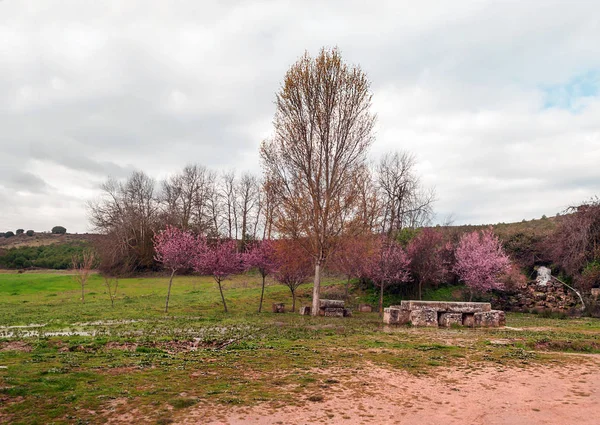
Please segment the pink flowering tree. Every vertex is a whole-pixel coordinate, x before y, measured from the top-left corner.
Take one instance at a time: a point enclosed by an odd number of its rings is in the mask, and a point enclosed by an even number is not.
[[[296,292],[299,286],[307,282],[314,271],[314,264],[311,256],[307,254],[306,250],[301,247],[297,240],[289,239],[279,240],[275,246],[277,263],[277,268],[274,273],[275,279],[283,285],[287,286],[290,290],[292,297],[292,311],[295,311],[296,299]]]
[[[342,275],[346,278],[345,293],[345,299],[348,300],[350,280],[364,277],[368,274],[367,269],[371,257],[374,253],[374,245],[372,237],[356,237],[352,238],[348,237],[340,240],[337,248],[332,257],[331,262],[331,269],[336,272]]]
[[[196,237],[191,233],[168,225],[165,230],[155,235],[154,240],[155,259],[162,264],[164,268],[171,270],[171,272],[165,306],[165,313],[167,313],[173,278],[176,272],[183,270],[192,268],[197,245]]]
[[[511,263],[509,258],[505,253],[497,236],[494,235],[491,229],[487,229],[480,232],[473,232],[464,234],[461,238],[455,251],[455,263],[454,270],[462,281],[466,284],[470,291],[470,300],[472,300],[474,292],[486,292],[496,289],[503,289],[503,285],[500,279],[501,276],[508,271]]]
[[[399,244],[395,242],[382,239],[377,250],[370,263],[368,269],[368,276],[380,289],[379,310],[380,314],[383,313],[383,302],[384,288],[392,284],[407,282],[410,280],[409,266],[410,262],[405,252]]]
[[[213,244],[209,244],[204,238],[198,238],[196,253],[193,263],[193,267],[195,271],[205,275],[212,275],[218,285],[223,304],[224,312],[228,311],[222,288],[222,282],[234,274],[241,273],[244,269],[244,264],[242,255],[237,252],[237,245],[236,241],[230,240],[216,240]]]
[[[442,234],[434,229],[428,228],[423,228],[419,234],[410,241],[407,248],[407,252],[410,262],[410,271],[413,278],[418,284],[418,292],[419,300],[423,299],[422,298],[423,285],[434,286],[442,282],[446,275],[446,263],[444,257],[444,243]]]
[[[264,299],[265,281],[267,276],[273,274],[278,268],[279,264],[275,248],[273,241],[267,239],[253,245],[244,255],[244,263],[247,268],[255,268],[260,274],[262,278],[262,285],[260,301],[258,311],[260,313],[262,309],[263,299]]]

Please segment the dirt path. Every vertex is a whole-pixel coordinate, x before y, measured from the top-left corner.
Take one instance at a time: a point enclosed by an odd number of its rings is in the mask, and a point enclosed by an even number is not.
[[[321,402],[306,401],[302,406],[289,406],[277,408],[265,404],[250,408],[234,408],[214,410],[199,407],[188,412],[184,418],[179,418],[175,423],[183,425],[196,424],[306,424],[321,423],[350,424],[426,424],[433,425],[474,424],[505,425],[556,424],[598,424],[600,420],[600,362],[597,356],[582,357],[580,361],[568,365],[519,368],[490,367],[457,369],[440,369],[426,376],[416,377],[405,372],[376,368],[363,369],[345,374],[338,382],[323,390]]]

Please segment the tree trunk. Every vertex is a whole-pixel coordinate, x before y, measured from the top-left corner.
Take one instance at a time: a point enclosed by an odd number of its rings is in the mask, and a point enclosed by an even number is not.
[[[175,269],[173,269],[170,278],[169,282],[168,291],[166,299],[165,312],[166,314],[168,311],[168,307],[171,289],[172,283],[173,278],[175,273]]]
[[[295,312],[296,299],[295,290],[291,290],[293,302],[292,305],[292,312]]]
[[[259,314],[260,313],[262,309],[263,300],[264,296],[265,284],[265,275],[262,275],[262,289],[261,293],[260,302],[258,310]]]
[[[419,289],[419,300],[422,300],[422,282],[419,278],[418,291]]]
[[[380,317],[383,313],[383,300],[384,288],[384,284],[382,283],[380,283],[380,294],[379,305],[379,309]]]
[[[348,275],[345,289],[345,298],[344,298],[346,302],[348,302],[349,294],[350,277]]]
[[[320,306],[320,264],[321,260],[319,258],[316,262],[315,267],[314,285],[313,290],[313,296],[311,314],[313,316],[317,316],[319,312]]]
[[[84,292],[85,282],[82,278],[81,283],[82,300],[82,303],[84,303]]]
[[[473,290],[471,287],[470,290],[469,302],[472,302],[473,296]]]
[[[216,279],[219,287],[220,293],[222,300],[224,308],[224,312],[226,312],[227,314],[228,311],[222,288],[221,284],[221,280],[220,279]]]

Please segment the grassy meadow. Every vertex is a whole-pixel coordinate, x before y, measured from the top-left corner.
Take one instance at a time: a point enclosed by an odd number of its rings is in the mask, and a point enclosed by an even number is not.
[[[209,409],[267,403],[272,406],[318,402],[331,390],[344,385],[344,376],[374,365],[382,367],[405,370],[416,375],[435,373],[436,368],[449,367],[472,369],[491,364],[501,368],[581,361],[580,357],[562,353],[600,353],[600,320],[589,318],[566,319],[546,318],[539,315],[508,314],[506,329],[431,329],[383,326],[377,313],[356,313],[350,318],[305,317],[295,313],[275,314],[270,312],[271,302],[283,302],[291,306],[290,290],[280,285],[268,285],[262,314],[256,313],[260,292],[260,277],[252,274],[237,276],[225,284],[225,295],[230,312],[224,314],[216,285],[210,277],[185,276],[174,279],[168,315],[163,312],[168,278],[157,276],[121,279],[113,309],[102,278],[94,274],[87,284],[85,303],[80,301],[80,289],[69,274],[57,273],[0,273],[0,423],[27,424],[86,424],[105,423],[108,418],[135,406],[140,422],[164,424],[185,416],[187,409],[202,407]],[[341,281],[328,277],[323,290],[325,297],[340,297],[344,291]],[[298,305],[309,304],[311,285],[299,289]],[[350,304],[371,299],[372,295],[352,291]]]

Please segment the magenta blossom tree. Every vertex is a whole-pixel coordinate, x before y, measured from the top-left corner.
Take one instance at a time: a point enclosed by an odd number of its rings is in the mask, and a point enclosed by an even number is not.
[[[155,257],[156,261],[162,263],[163,267],[171,270],[171,272],[165,306],[165,313],[167,313],[173,278],[176,272],[182,270],[193,268],[193,259],[195,255],[197,244],[196,237],[189,232],[181,230],[175,227],[168,226],[165,230],[155,235],[154,240]]]
[[[193,261],[193,269],[201,274],[213,276],[218,285],[223,304],[224,312],[228,311],[222,288],[222,282],[230,276],[234,274],[241,273],[244,269],[244,264],[242,255],[237,252],[237,246],[236,241],[230,240],[216,240],[213,244],[209,244],[204,238],[199,238],[197,242],[196,254]]]
[[[350,283],[351,279],[364,277],[368,274],[366,270],[373,254],[374,242],[372,237],[367,236],[361,237],[346,237],[341,239],[331,259],[331,269],[338,273],[342,274],[346,277],[345,294],[346,301],[348,300]]]
[[[428,228],[424,228],[417,236],[410,241],[407,248],[407,252],[410,262],[410,271],[414,279],[418,284],[418,291],[419,301],[422,297],[423,285],[435,286],[442,282],[446,274],[446,264],[444,260],[444,243],[442,234],[434,229]]]
[[[277,270],[279,265],[274,244],[272,240],[264,240],[253,245],[249,251],[244,254],[244,262],[247,268],[255,268],[260,274],[262,278],[262,285],[260,301],[258,311],[260,313],[262,309],[263,299],[264,299],[265,281],[266,277],[272,274]]]
[[[368,270],[368,276],[380,289],[379,310],[380,314],[383,313],[383,302],[384,288],[392,284],[406,282],[410,280],[409,267],[410,262],[405,252],[399,244],[395,242],[382,239],[377,250],[370,263]]]
[[[467,233],[462,236],[455,251],[456,262],[454,268],[454,270],[462,281],[466,284],[470,291],[470,300],[472,300],[473,293],[477,291],[482,292],[487,292],[494,289],[503,289],[503,285],[499,279],[502,274],[508,271],[511,263],[509,258],[505,253],[497,236],[494,235],[491,229],[487,229],[480,232]]]

